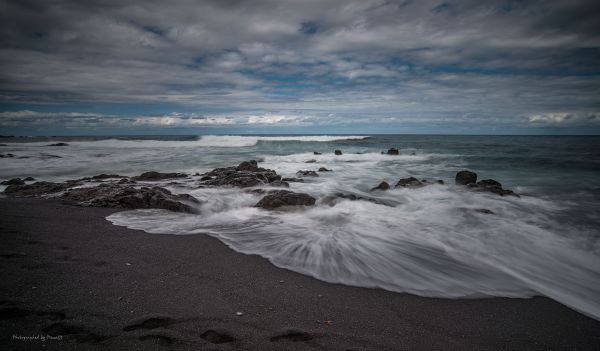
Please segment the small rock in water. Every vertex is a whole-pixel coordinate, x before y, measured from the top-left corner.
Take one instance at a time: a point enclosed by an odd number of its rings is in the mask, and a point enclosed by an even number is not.
[[[238,311],[237,313],[236,311],[236,316],[242,316],[245,314],[242,312]]]
[[[331,170],[324,167],[322,167],[318,169],[318,172],[331,172]]]
[[[467,185],[472,183],[476,183],[477,179],[477,174],[473,172],[465,170],[458,172],[455,177],[455,184],[458,185]]]
[[[314,151],[313,154],[316,155],[321,155],[322,153]]]
[[[302,176],[307,177],[305,176],[312,177],[318,177],[319,175],[315,171],[305,170],[301,170],[296,173],[298,176]]]
[[[334,152],[335,155],[342,155],[342,151],[338,149],[337,148]]]
[[[68,146],[68,144],[63,142],[58,143],[50,144],[47,146]]]
[[[380,184],[370,190],[370,191],[381,190],[386,190],[390,189],[390,185],[387,182],[383,181]]]
[[[390,148],[389,150],[388,148],[387,154],[390,155],[399,155],[399,150],[395,148]]]
[[[423,186],[423,183],[417,179],[413,177],[408,177],[410,178],[403,178],[398,181],[395,187],[418,187]]]
[[[312,159],[305,161],[305,163],[315,163],[318,161],[315,159]]]

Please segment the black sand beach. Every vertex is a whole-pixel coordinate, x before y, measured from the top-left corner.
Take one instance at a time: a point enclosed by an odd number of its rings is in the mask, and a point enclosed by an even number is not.
[[[433,299],[384,291],[331,284],[275,267],[263,258],[236,253],[214,238],[202,235],[175,236],[149,234],[112,225],[104,218],[115,209],[77,207],[57,200],[1,198],[0,203],[1,261],[0,306],[0,350],[61,349],[101,349],[144,350],[148,349],[343,350],[517,350],[600,350],[600,323],[547,298],[517,299],[497,298],[470,300]]]

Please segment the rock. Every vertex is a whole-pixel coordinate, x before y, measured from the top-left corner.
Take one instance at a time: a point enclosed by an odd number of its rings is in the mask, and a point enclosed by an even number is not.
[[[148,172],[145,172],[138,176],[132,177],[133,180],[142,181],[158,181],[166,179],[178,178],[182,178],[187,177],[187,175],[182,173],[163,173],[152,171]]]
[[[214,178],[210,176],[202,176],[200,179],[200,181],[206,181],[211,180]]]
[[[48,146],[54,146],[52,147],[59,146],[68,146],[69,144],[62,142],[58,142],[60,143],[56,143],[47,145]]]
[[[342,151],[341,150],[337,150],[337,148],[334,152],[335,155],[342,155]]]
[[[424,185],[422,182],[417,179],[413,177],[408,177],[410,178],[403,178],[399,180],[395,186],[396,187],[409,187],[413,188],[416,187],[420,187]]]
[[[313,154],[316,155],[321,155],[322,153],[314,151]]]
[[[318,161],[315,159],[311,159],[309,160],[304,162],[307,163],[315,163]]]
[[[333,195],[326,196],[320,199],[319,203],[326,205],[333,206],[340,200],[338,199],[343,199],[353,201],[366,201],[381,205],[389,206],[390,205],[375,198],[373,198],[358,196],[354,194],[337,193]]]
[[[175,195],[166,189],[158,187],[143,187],[138,189],[128,186],[123,186],[115,184],[102,184],[96,187],[72,189],[59,196],[64,199],[75,201],[83,205],[99,207],[142,209],[153,208],[170,210],[175,212],[194,213],[199,212],[192,205],[200,202],[192,196],[187,194]]]
[[[318,172],[330,172],[333,170],[330,170],[324,167],[322,167],[318,169]]]
[[[390,148],[389,150],[388,148],[387,154],[390,155],[399,155],[399,150],[395,148]]]
[[[506,196],[508,195],[520,197],[520,196],[512,191],[513,190],[503,189],[501,183],[492,179],[487,179],[479,181],[475,184],[470,184],[471,188],[477,191],[482,191],[489,192],[497,194],[501,196]]]
[[[23,185],[26,183],[20,178],[14,178],[9,180],[1,182],[0,183],[2,185]]]
[[[239,164],[236,168],[237,172],[238,171],[254,172],[258,171],[258,167],[257,162],[256,160],[252,160],[248,161],[244,161]]]
[[[319,175],[315,171],[305,170],[301,170],[296,173],[297,176],[308,177],[318,177]]]
[[[390,185],[387,182],[383,181],[380,184],[375,187],[374,187],[369,191],[382,190],[386,190],[390,189]]]
[[[488,209],[482,208],[477,208],[479,209],[475,209],[474,211],[479,213],[486,214],[495,214],[494,212]]]
[[[255,206],[266,209],[273,209],[278,208],[284,206],[312,206],[316,203],[316,199],[309,195],[304,193],[297,193],[285,190],[280,190],[271,193],[262,198]]]
[[[458,172],[455,177],[455,184],[458,185],[467,185],[472,183],[476,183],[477,179],[477,174],[473,172],[465,170]]]
[[[27,177],[23,180],[26,181],[33,181],[36,179],[32,177]]]
[[[16,155],[9,153],[5,154],[0,154],[0,158],[12,158]]]
[[[302,178],[298,178],[284,177],[286,178],[282,178],[281,180],[287,182],[297,182],[304,183],[304,180]]]
[[[62,158],[61,156],[50,154],[44,153],[40,153],[40,159],[49,159]]]
[[[68,181],[64,183],[44,182],[44,181],[31,184],[17,185],[10,185],[3,191],[7,194],[18,197],[33,197],[56,193],[67,190],[70,187],[72,187],[80,184],[76,181]]]

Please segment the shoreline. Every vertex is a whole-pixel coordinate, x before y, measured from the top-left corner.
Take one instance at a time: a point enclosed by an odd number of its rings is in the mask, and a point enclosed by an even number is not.
[[[0,343],[6,349],[148,349],[231,348],[273,350],[331,349],[336,350],[459,349],[485,350],[508,349],[568,349],[589,350],[600,349],[600,322],[545,297],[526,299],[496,298],[455,300],[423,297],[377,289],[363,288],[328,283],[275,266],[259,256],[237,253],[215,238],[205,235],[170,235],[152,234],[113,225],[104,218],[120,209],[82,207],[57,199],[0,198],[0,228],[4,244],[0,252],[2,265]],[[25,337],[48,334],[54,338],[44,341],[13,338],[13,335]]]

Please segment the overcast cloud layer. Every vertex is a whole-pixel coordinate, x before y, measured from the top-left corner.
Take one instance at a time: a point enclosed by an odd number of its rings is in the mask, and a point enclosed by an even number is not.
[[[280,1],[48,1],[0,0],[0,126],[2,134],[89,133],[145,131],[178,132],[214,131],[263,132],[350,132],[523,133],[600,133],[600,1]]]

